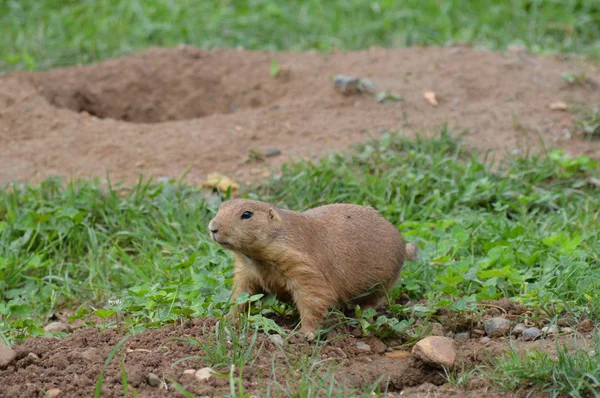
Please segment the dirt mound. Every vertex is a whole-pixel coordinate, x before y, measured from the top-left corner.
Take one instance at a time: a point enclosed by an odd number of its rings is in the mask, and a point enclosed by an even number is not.
[[[339,388],[360,389],[380,383],[396,396],[402,391],[402,396],[482,396],[497,397],[514,395],[490,391],[489,382],[475,378],[465,389],[445,384],[444,371],[427,366],[410,355],[408,348],[400,350],[406,355],[389,354],[385,343],[374,337],[355,337],[343,332],[330,332],[329,339],[316,355],[323,367],[314,367],[319,361],[305,361],[308,357],[315,355],[314,346],[306,343],[297,336],[292,336],[281,349],[267,336],[260,333],[252,351],[258,354],[255,361],[244,366],[241,379],[244,391],[260,395],[270,388],[274,392],[281,392],[308,378],[323,376],[329,363]],[[227,379],[213,377],[208,380],[197,380],[193,374],[183,373],[187,369],[200,369],[209,365],[204,358],[215,358],[212,348],[217,344],[215,319],[199,319],[176,326],[167,326],[133,335],[124,343],[104,373],[102,396],[123,396],[123,375],[126,374],[129,387],[135,389],[140,396],[147,397],[181,396],[168,379],[175,380],[192,393],[202,396],[227,395],[230,387]],[[67,397],[87,397],[92,396],[105,361],[125,335],[114,330],[101,331],[95,328],[84,328],[63,339],[43,337],[28,339],[13,347],[17,353],[16,360],[0,371],[0,397],[44,397],[44,391],[57,388]],[[508,341],[497,339],[483,343],[478,339],[456,341],[459,361],[458,368],[468,367],[497,355],[509,349]],[[549,352],[556,351],[556,341],[546,340],[527,342],[511,340],[517,350],[537,348]],[[215,366],[217,373],[229,374],[229,366]],[[157,384],[153,385],[147,380],[150,373],[156,375]],[[189,342],[190,336],[205,344],[207,348]],[[359,348],[358,342],[367,344],[370,349]],[[563,337],[561,343],[569,343],[569,337]],[[586,344],[579,339],[578,344]]]
[[[263,166],[275,166],[298,157],[315,157],[392,129],[403,129],[409,135],[424,128],[436,128],[447,121],[451,127],[468,129],[467,141],[480,148],[492,150],[501,155],[505,151],[537,145],[541,139],[549,146],[557,145],[574,154],[596,155],[600,142],[584,140],[575,134],[572,112],[550,109],[549,103],[565,100],[572,108],[592,109],[598,106],[598,85],[569,84],[560,76],[562,72],[584,73],[593,81],[600,82],[599,68],[597,64],[528,55],[521,52],[495,53],[464,47],[442,48],[373,49],[353,52],[313,53],[276,53],[239,50],[203,50],[184,46],[170,49],[153,49],[90,66],[69,68],[37,73],[13,73],[0,77],[0,181],[39,181],[51,175],[105,177],[107,170],[113,180],[136,181],[141,172],[158,176],[177,177],[190,166],[189,181],[198,183],[209,172],[220,171],[240,179],[258,179],[264,172]],[[381,92],[388,90],[405,98],[391,103],[379,103],[370,95],[342,95],[334,90],[331,77],[339,73],[370,78]],[[267,158],[264,163],[245,162],[250,149],[262,151],[268,148],[280,149],[282,155]],[[423,92],[435,91],[439,104],[434,107],[424,99]],[[276,78],[271,73],[271,60],[276,60],[281,72]]]

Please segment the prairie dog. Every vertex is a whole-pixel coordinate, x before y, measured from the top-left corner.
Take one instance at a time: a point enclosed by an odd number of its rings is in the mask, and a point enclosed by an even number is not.
[[[319,323],[330,308],[358,304],[363,308],[377,306],[396,282],[405,260],[415,260],[418,256],[417,245],[405,243],[398,230],[372,207],[347,204],[334,204],[321,206],[302,212],[280,209],[265,202],[242,199],[235,199],[222,202],[217,214],[209,223],[211,239],[223,247],[232,251],[235,257],[233,300],[243,291],[250,294],[267,293],[275,295],[279,300],[296,304],[302,320],[301,329],[308,341],[314,339]],[[233,315],[241,308],[234,307]]]

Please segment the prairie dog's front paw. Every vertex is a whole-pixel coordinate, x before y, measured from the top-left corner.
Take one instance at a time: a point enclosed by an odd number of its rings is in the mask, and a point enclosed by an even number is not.
[[[305,331],[304,333],[303,331],[304,337],[304,339],[309,342],[311,342],[315,340],[316,336],[315,332],[309,331]]]

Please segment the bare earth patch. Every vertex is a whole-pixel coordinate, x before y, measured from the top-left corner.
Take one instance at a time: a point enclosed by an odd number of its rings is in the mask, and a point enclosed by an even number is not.
[[[140,173],[162,177],[176,177],[190,168],[188,180],[194,184],[205,178],[207,173],[218,171],[243,181],[254,180],[264,175],[264,166],[277,166],[292,159],[317,157],[392,129],[402,129],[409,135],[426,128],[436,130],[445,122],[458,131],[467,129],[467,143],[501,156],[520,147],[523,155],[528,147],[538,147],[541,139],[547,147],[562,147],[572,154],[597,155],[600,143],[584,139],[575,132],[573,110],[599,107],[600,69],[597,64],[533,56],[519,51],[496,53],[465,47],[440,48],[372,49],[354,52],[312,53],[278,53],[225,50],[206,51],[185,46],[171,49],[157,48],[93,65],[33,73],[13,73],[0,77],[0,181],[38,182],[51,175],[105,177],[107,170],[113,180],[136,181]],[[332,78],[336,73],[370,78],[381,92],[388,90],[405,99],[385,104],[377,102],[372,95],[342,95],[334,89]],[[269,157],[263,162],[245,162],[251,149],[265,151],[270,148],[281,150],[281,155]],[[592,84],[569,84],[560,76],[563,72],[578,73],[583,70]],[[426,90],[435,92],[438,105],[434,106],[423,97]],[[282,72],[275,78],[270,73],[272,59],[277,60]],[[569,110],[551,109],[550,105],[559,102],[567,103]]]
[[[224,396],[230,391],[228,380],[214,376],[206,380],[198,380],[193,374],[185,374],[185,369],[200,369],[210,365],[198,358],[177,362],[182,359],[206,354],[198,346],[174,340],[192,337],[204,342],[214,338],[216,319],[199,319],[178,325],[149,330],[131,337],[123,346],[105,372],[101,396],[123,396],[121,361],[123,361],[129,384],[143,397],[181,396],[167,379],[172,378],[197,396]],[[67,397],[88,397],[92,395],[105,360],[124,335],[115,330],[101,331],[95,328],[84,328],[63,339],[45,337],[28,339],[14,347],[18,358],[5,369],[0,369],[1,393],[11,397],[43,397],[46,391],[57,387]],[[316,358],[338,365],[334,368],[335,380],[350,393],[353,388],[360,390],[375,383],[383,376],[382,387],[387,384],[388,392],[394,396],[427,396],[506,397],[515,395],[492,390],[488,381],[475,378],[464,388],[445,384],[444,371],[423,364],[411,355],[409,348],[402,348],[386,353],[386,344],[375,337],[354,337],[346,330],[329,333],[329,342],[324,345]],[[300,376],[288,364],[301,363],[315,348],[295,335],[284,343],[284,348],[279,348],[266,335],[260,335],[256,346],[264,345],[255,362],[243,370],[242,378],[244,390],[262,396],[270,386],[272,392],[277,392],[299,380]],[[509,349],[509,338],[500,338],[484,343],[477,339],[456,341],[459,369],[483,362]],[[552,352],[557,345],[554,339],[527,342],[511,340],[517,350],[536,349]],[[146,378],[152,372],[161,382],[153,387]],[[559,337],[560,343],[572,344],[571,337]],[[359,341],[369,345],[369,351],[358,348]],[[217,372],[229,374],[229,368],[215,368]],[[586,345],[585,340],[579,339],[577,346]],[[299,367],[298,373],[308,371]],[[323,372],[316,371],[313,378]]]

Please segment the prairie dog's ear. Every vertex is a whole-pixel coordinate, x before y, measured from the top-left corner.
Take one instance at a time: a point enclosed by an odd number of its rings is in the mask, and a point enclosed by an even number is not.
[[[279,223],[281,222],[281,219],[279,215],[274,209],[270,208],[269,211],[269,221]]]

